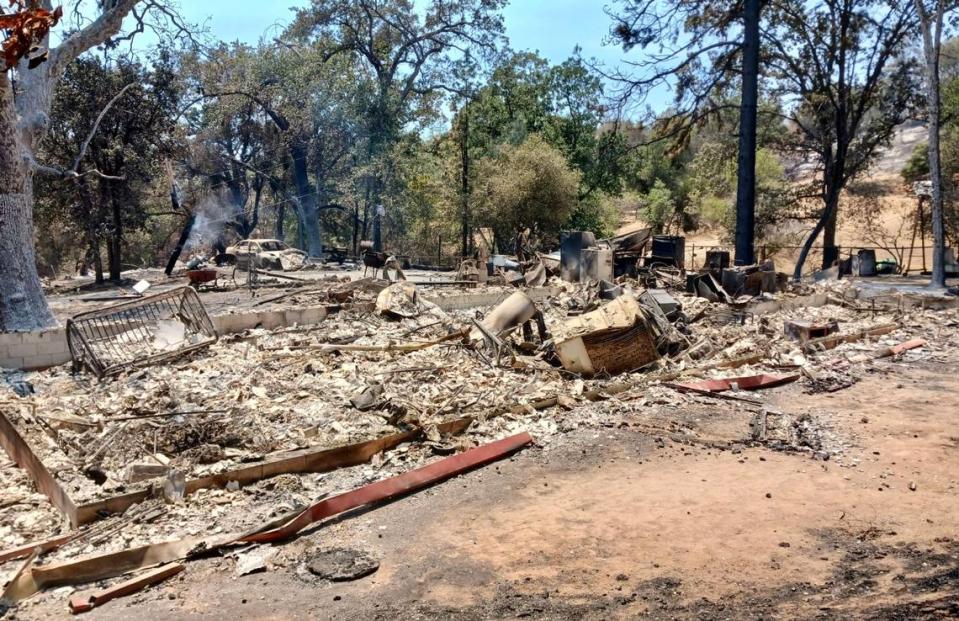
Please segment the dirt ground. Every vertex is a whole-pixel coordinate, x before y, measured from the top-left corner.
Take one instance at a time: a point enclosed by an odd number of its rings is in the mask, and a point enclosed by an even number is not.
[[[957,533],[959,434],[955,426],[959,403],[959,353],[946,363],[886,362],[849,389],[807,396],[797,383],[763,395],[781,411],[813,413],[849,444],[841,459],[821,460],[807,453],[787,453],[749,444],[750,405],[711,399],[679,412],[662,405],[622,415],[613,401],[608,428],[574,430],[544,448],[533,447],[508,459],[400,500],[318,525],[295,541],[274,549],[268,572],[236,577],[234,557],[217,557],[191,562],[178,578],[90,613],[87,619],[505,619],[528,618],[553,619],[935,619],[959,617],[959,537]],[[306,570],[318,550],[332,547],[370,556],[380,564],[377,572],[353,581],[329,582]],[[69,588],[13,611],[16,619],[65,618]]]

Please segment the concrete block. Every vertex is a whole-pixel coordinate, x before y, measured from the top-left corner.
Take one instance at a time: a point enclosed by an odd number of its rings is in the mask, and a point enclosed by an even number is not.
[[[69,347],[65,338],[62,340],[49,340],[43,341],[37,344],[37,354],[64,354],[69,355]]]
[[[259,322],[259,316],[255,314],[253,315],[245,314],[247,315],[237,315],[232,317],[227,332],[242,332],[242,331],[254,328]]]
[[[58,328],[37,333],[37,340],[44,343],[55,342],[66,342],[66,338],[67,338],[65,329],[61,328]]]
[[[259,314],[259,323],[262,328],[270,330],[285,326],[285,317],[283,311],[266,311]]]
[[[323,307],[314,307],[312,308],[304,309],[303,316],[300,321],[300,323],[305,325],[310,324],[317,324],[323,322],[327,316],[327,310]]]
[[[19,344],[23,342],[23,336],[27,333],[17,332],[11,332],[9,333],[0,333],[0,347],[16,344]]]
[[[213,317],[212,320],[215,328],[219,334],[226,334],[240,332],[246,329],[252,328],[256,325],[257,319],[255,315],[251,317],[247,314],[232,314],[230,315],[222,315]]]
[[[435,304],[444,311],[494,307],[504,301],[513,292],[505,292],[481,293],[473,293],[451,296],[431,298],[426,299]],[[523,290],[534,302],[542,300],[549,296],[558,294],[560,288],[552,287],[542,287]]]
[[[31,370],[47,368],[64,364],[70,361],[70,357],[66,356],[51,354],[43,354],[41,355],[30,356],[24,358],[22,368]]]
[[[38,344],[34,342],[27,342],[19,344],[13,345],[6,348],[7,354],[12,357],[21,357],[23,358],[31,356],[36,356],[38,353]]]
[[[0,368],[13,370],[20,369],[23,367],[24,362],[23,358],[11,357],[0,355]]]

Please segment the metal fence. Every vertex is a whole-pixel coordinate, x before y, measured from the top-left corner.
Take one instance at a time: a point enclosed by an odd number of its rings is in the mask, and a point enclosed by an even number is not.
[[[927,270],[927,265],[931,267],[931,253],[934,246],[922,246],[884,247],[865,245],[850,245],[839,248],[842,257],[861,249],[876,251],[877,260],[888,259],[895,260],[901,269],[902,274]],[[790,267],[794,266],[802,245],[757,245],[756,255],[760,261],[770,258],[777,259],[777,268],[784,271],[779,265],[781,261]],[[708,245],[686,244],[686,267],[692,271],[704,265],[706,251],[728,251],[732,258],[735,253],[732,245]],[[818,270],[821,264],[822,246],[812,246],[805,264],[810,271]]]

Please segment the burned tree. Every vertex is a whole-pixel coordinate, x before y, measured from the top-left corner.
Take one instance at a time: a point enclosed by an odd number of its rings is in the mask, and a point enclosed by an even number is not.
[[[908,118],[916,90],[913,66],[900,59],[914,29],[915,7],[911,2],[886,3],[876,0],[828,0],[812,5],[777,0],[766,7],[768,22],[763,31],[764,62],[773,94],[781,99],[786,109],[783,115],[789,129],[779,134],[779,146],[782,150],[811,159],[817,164],[817,177],[810,192],[820,197],[821,205],[812,213],[816,222],[804,244],[793,277],[799,280],[806,259],[814,243],[823,234],[823,267],[829,267],[838,257],[835,239],[840,195],[849,182],[866,171],[884,145],[892,138],[896,126]]]
[[[48,44],[50,27],[56,23],[58,14],[50,0],[35,2],[16,0],[8,5],[13,9],[13,15],[4,15],[4,25],[23,16],[30,20],[31,27],[16,30],[16,39],[8,34],[4,45],[7,63],[0,81],[0,184],[3,188],[0,198],[0,331],[39,329],[54,325],[55,321],[44,296],[37,270],[33,236],[34,176],[41,168],[35,156],[39,142],[47,134],[54,89],[67,67],[82,53],[109,40],[120,32],[124,18],[140,5],[155,4],[152,0],[115,0],[102,6],[97,15],[69,34],[57,47],[50,49],[45,63],[43,50]],[[83,15],[82,3],[77,3],[72,15]]]
[[[195,116],[195,125],[201,134],[212,138],[205,157],[195,158],[188,164],[195,173],[209,176],[215,187],[225,187],[234,192],[233,200],[238,210],[252,193],[255,203],[265,190],[274,193],[280,207],[295,206],[302,248],[317,258],[323,254],[321,213],[324,205],[334,198],[337,176],[341,174],[356,141],[353,97],[362,82],[347,59],[324,63],[320,51],[309,45],[299,48],[264,46],[256,48],[237,45],[221,47],[194,63],[199,76],[196,88],[204,104]],[[255,226],[254,217],[245,219],[246,228],[236,230],[244,238]],[[205,159],[222,163],[205,169],[197,163]],[[278,237],[282,237],[282,212],[278,212]],[[209,173],[208,168],[222,168],[219,172]]]
[[[289,34],[289,38],[314,41],[324,47],[327,60],[347,53],[364,64],[373,77],[373,91],[366,100],[365,160],[371,171],[366,181],[362,222],[369,221],[373,209],[374,240],[379,240],[381,194],[383,182],[374,164],[394,143],[400,130],[412,120],[410,113],[411,104],[418,98],[431,96],[448,78],[446,70],[455,55],[468,47],[474,55],[495,46],[503,28],[499,10],[505,3],[501,0],[432,0],[420,14],[411,0],[313,0],[310,6],[299,11]]]

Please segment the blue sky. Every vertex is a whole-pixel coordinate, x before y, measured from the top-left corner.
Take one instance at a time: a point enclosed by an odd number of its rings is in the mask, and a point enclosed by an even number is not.
[[[571,54],[576,45],[580,45],[586,57],[596,57],[609,62],[617,62],[622,54],[614,47],[601,45],[608,32],[610,21],[603,9],[604,3],[588,0],[513,0],[504,12],[507,33],[514,48],[537,50],[552,62],[560,62]],[[207,25],[214,37],[227,40],[238,40],[253,43],[266,32],[275,33],[291,20],[292,13],[289,7],[306,5],[303,1],[285,0],[183,0],[181,11],[188,21]]]
[[[507,35],[513,48],[519,50],[535,50],[554,63],[560,63],[571,55],[577,45],[581,47],[583,56],[596,59],[608,66],[616,66],[623,57],[622,51],[614,45],[604,45],[611,23],[603,8],[606,2],[594,0],[512,0],[504,12]],[[238,40],[254,44],[262,35],[276,36],[292,18],[291,6],[302,6],[308,3],[304,0],[181,0],[181,12],[188,21],[205,25],[213,37],[230,41]]]

